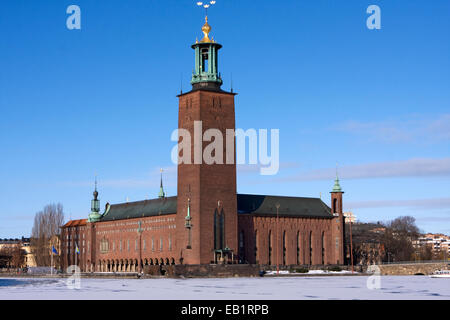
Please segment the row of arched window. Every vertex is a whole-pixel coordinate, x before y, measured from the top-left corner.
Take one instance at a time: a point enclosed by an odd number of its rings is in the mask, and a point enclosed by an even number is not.
[[[326,252],[325,245],[325,232],[321,232],[320,247],[316,248],[313,241],[313,231],[307,232],[306,239],[302,239],[302,234],[297,230],[295,247],[297,252],[288,252],[288,241],[287,232],[284,230],[280,232],[280,243],[282,252],[281,261],[276,261],[276,242],[277,236],[276,231],[269,230],[267,237],[267,265],[273,265],[279,263],[283,265],[288,265],[287,255],[295,254],[295,261],[297,265],[304,264],[312,264],[314,261],[314,255],[317,249],[321,251],[319,264],[326,264],[325,257]],[[260,247],[261,249],[260,239],[257,229],[254,234],[254,255],[253,259],[250,259],[245,254],[249,252],[245,249],[247,245],[244,231],[241,231],[239,235],[239,256],[242,263],[247,263],[251,260],[255,263],[260,263],[264,264],[264,261],[260,261]],[[306,248],[302,244],[302,240],[306,241]]]
[[[110,259],[98,260],[96,265],[91,264],[89,260],[88,262],[87,260],[86,271],[109,272],[137,272],[142,268],[146,266],[153,265],[175,265],[176,263],[175,258],[171,257],[172,258],[147,258],[140,260],[140,266],[138,259]]]

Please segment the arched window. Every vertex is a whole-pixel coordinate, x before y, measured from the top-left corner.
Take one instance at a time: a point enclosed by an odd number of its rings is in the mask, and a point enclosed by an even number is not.
[[[244,232],[242,229],[239,234],[239,256],[242,263],[245,263],[246,258],[245,255],[245,239]]]
[[[259,231],[255,230],[254,241],[255,246],[254,255],[255,263],[258,264],[258,244],[259,246],[258,239],[258,232]]]
[[[225,237],[225,228],[224,214],[223,209],[220,213],[216,210],[215,209],[214,218],[214,248],[217,250],[224,249]]]
[[[268,239],[268,265],[271,265],[272,263],[272,233],[270,229]]]
[[[337,198],[334,198],[333,201],[333,213],[337,213]]]
[[[321,245],[322,262],[322,265],[326,264],[325,263],[325,236],[324,232],[322,232]]]

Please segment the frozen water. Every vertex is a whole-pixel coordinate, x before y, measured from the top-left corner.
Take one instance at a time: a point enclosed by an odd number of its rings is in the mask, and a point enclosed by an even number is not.
[[[284,276],[282,277],[245,278],[195,279],[103,279],[81,278],[81,289],[69,289],[66,284],[67,279],[42,278],[24,279],[16,279],[8,278],[0,279],[0,299],[56,299],[60,300],[69,299],[137,299],[160,300],[180,299],[185,300],[208,299],[229,300],[244,300],[249,299],[258,300],[327,299],[444,299],[450,300],[450,279],[438,279],[425,276],[382,276],[380,289],[372,290],[368,289],[367,284],[368,276],[322,276],[294,277]]]

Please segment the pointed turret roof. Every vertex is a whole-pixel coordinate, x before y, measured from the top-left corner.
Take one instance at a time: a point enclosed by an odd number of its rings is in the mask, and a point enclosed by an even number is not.
[[[162,175],[163,169],[161,169],[161,175],[160,186],[160,190],[158,196],[159,198],[163,198],[165,197],[165,193],[163,188],[163,184]]]
[[[334,193],[340,192],[343,193],[342,189],[339,182],[337,166],[336,164],[336,176],[335,183],[331,192]]]

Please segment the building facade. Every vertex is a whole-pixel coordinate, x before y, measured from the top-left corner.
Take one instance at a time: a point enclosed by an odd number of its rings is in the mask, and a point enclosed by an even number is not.
[[[100,214],[100,203],[96,186],[88,219],[70,221],[62,227],[61,240],[61,260],[63,268],[76,264],[84,271],[117,272],[141,271],[144,265],[241,263],[271,265],[305,265],[344,264],[345,219],[343,215],[343,194],[337,176],[331,195],[331,208],[318,198],[272,196],[262,195],[237,194],[235,152],[227,160],[227,145],[223,145],[223,158],[210,164],[198,160],[209,143],[204,141],[200,150],[193,143],[189,150],[179,150],[181,159],[192,155],[192,160],[178,163],[177,197],[165,197],[162,183],[158,199],[111,205],[107,203],[104,212]],[[211,29],[206,18],[203,28],[204,38],[192,45],[195,59],[191,91],[179,95],[178,127],[195,139],[199,126],[202,135],[211,128],[226,137],[228,130],[235,130],[235,93],[221,90],[222,81],[218,61],[221,45],[209,38]],[[186,138],[180,132],[179,140]]]
[[[20,239],[0,239],[0,268],[8,267],[13,265],[18,268],[22,268],[35,267],[36,265],[35,257],[31,250],[30,242],[30,238],[23,237]],[[17,266],[17,261],[13,260],[22,260]],[[19,254],[20,258],[16,259]],[[20,252],[17,251],[20,247]]]
[[[450,236],[442,234],[436,234],[428,233],[419,237],[417,240],[413,241],[413,244],[416,249],[422,249],[425,247],[430,247],[434,258],[438,258],[444,260],[449,259],[450,255]]]

